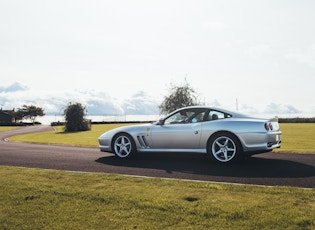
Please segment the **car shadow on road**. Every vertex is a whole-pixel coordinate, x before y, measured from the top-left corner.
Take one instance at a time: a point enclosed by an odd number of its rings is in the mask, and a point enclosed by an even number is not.
[[[211,161],[207,155],[199,154],[187,154],[165,153],[151,153],[149,154],[138,154],[135,158],[129,159],[121,159],[113,155],[99,158],[96,162],[112,166],[116,166],[132,168],[161,170],[168,174],[181,173],[187,173],[196,175],[215,176],[232,177],[255,178],[300,178],[315,177],[315,168],[311,165],[306,164],[289,160],[263,158],[258,155],[249,158],[242,162],[234,164],[224,165],[217,163]]]

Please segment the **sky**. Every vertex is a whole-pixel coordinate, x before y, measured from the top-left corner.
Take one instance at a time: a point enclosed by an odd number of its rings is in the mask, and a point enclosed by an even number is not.
[[[10,109],[20,107],[24,104],[34,104],[45,109],[46,113],[59,114],[69,102],[80,102],[86,106],[91,114],[125,114],[132,113],[155,114],[159,112],[157,107],[168,94],[172,85],[179,85],[187,81],[194,90],[202,103],[246,113],[279,115],[284,114],[298,114],[315,115],[315,0],[267,0],[263,1],[241,0],[200,0],[196,1],[190,0],[119,0],[115,1],[99,0],[56,0],[52,1],[40,0],[0,0],[0,104],[3,109]]]

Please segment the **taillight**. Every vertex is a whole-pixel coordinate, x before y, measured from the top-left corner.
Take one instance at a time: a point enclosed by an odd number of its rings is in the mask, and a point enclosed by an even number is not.
[[[273,128],[273,127],[271,123],[265,123],[264,126],[267,131],[271,130],[272,132]]]

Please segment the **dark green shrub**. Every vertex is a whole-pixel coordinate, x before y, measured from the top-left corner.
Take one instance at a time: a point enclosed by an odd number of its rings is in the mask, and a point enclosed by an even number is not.
[[[69,103],[68,107],[66,108],[64,112],[65,118],[65,132],[85,131],[90,130],[91,128],[91,126],[90,121],[85,118],[86,116],[85,107],[84,107],[79,103],[73,103],[75,104]]]

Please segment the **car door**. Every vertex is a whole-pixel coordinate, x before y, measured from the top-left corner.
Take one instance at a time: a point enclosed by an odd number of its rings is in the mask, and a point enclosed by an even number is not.
[[[152,148],[157,149],[194,149],[199,148],[200,139],[202,130],[202,123],[190,123],[188,124],[178,124],[174,125],[170,124],[166,125],[157,125],[152,128],[151,132]]]
[[[200,140],[202,133],[202,125],[207,111],[203,109],[184,109],[186,110],[181,110],[171,115],[162,122],[162,124],[158,124],[152,128],[151,132],[152,148],[159,149],[195,149],[199,148]]]

